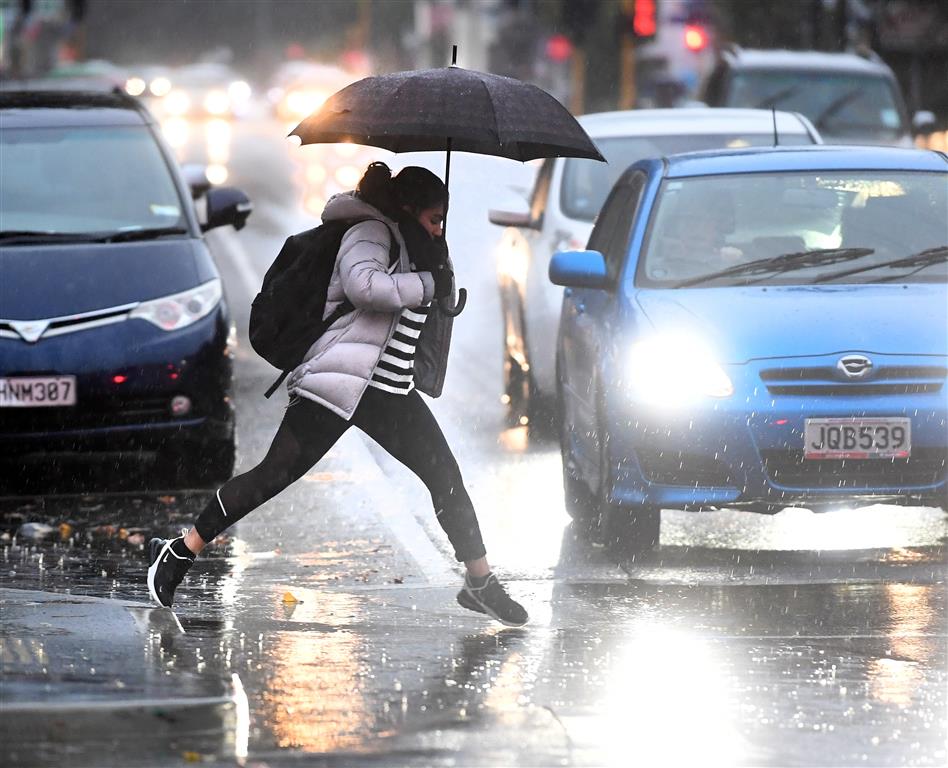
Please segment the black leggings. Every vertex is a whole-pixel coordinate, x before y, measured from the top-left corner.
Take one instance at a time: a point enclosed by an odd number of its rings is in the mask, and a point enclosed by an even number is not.
[[[454,548],[457,561],[477,560],[486,554],[473,504],[464,486],[458,465],[435,419],[416,390],[406,395],[392,394],[368,386],[350,422],[322,406],[304,398],[289,407],[265,457],[255,468],[226,482],[198,517],[194,527],[203,540],[209,543],[220,533],[301,477],[326,454],[351,425],[358,427],[419,477],[430,492],[437,518]]]

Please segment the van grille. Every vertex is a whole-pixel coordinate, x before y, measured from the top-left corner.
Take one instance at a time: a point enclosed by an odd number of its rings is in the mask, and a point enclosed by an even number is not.
[[[54,432],[81,429],[90,429],[141,424],[151,424],[174,421],[169,409],[170,397],[124,397],[80,401],[82,407],[5,408],[0,410],[0,433],[8,432],[20,434],[32,432]]]

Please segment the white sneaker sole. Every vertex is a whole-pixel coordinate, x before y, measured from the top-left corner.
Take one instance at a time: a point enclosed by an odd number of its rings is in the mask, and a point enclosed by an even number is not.
[[[153,602],[159,607],[170,609],[172,606],[167,606],[162,603],[158,596],[154,586],[154,581],[157,569],[165,552],[169,550],[173,539],[168,539],[158,555],[148,569],[146,580],[148,589]]]

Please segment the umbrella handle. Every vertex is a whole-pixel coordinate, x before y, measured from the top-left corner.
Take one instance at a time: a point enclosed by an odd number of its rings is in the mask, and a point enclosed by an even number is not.
[[[449,300],[447,297],[439,299],[438,303],[442,312],[451,317],[457,317],[463,310],[466,304],[467,296],[467,290],[461,287],[458,292],[458,301],[456,306],[452,307],[448,304]]]

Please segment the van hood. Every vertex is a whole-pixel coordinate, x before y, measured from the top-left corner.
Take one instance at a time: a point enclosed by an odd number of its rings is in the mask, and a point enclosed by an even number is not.
[[[82,313],[156,298],[193,288],[200,283],[196,254],[197,241],[191,238],[156,240],[137,243],[83,243],[8,247],[0,248],[0,318],[7,320],[37,320]]]
[[[738,364],[757,359],[809,356],[859,351],[879,354],[948,355],[948,330],[944,321],[948,286],[928,284],[892,284],[894,285],[750,287],[662,290],[641,290],[634,297],[657,333],[682,332],[698,335],[712,344],[721,363]]]

